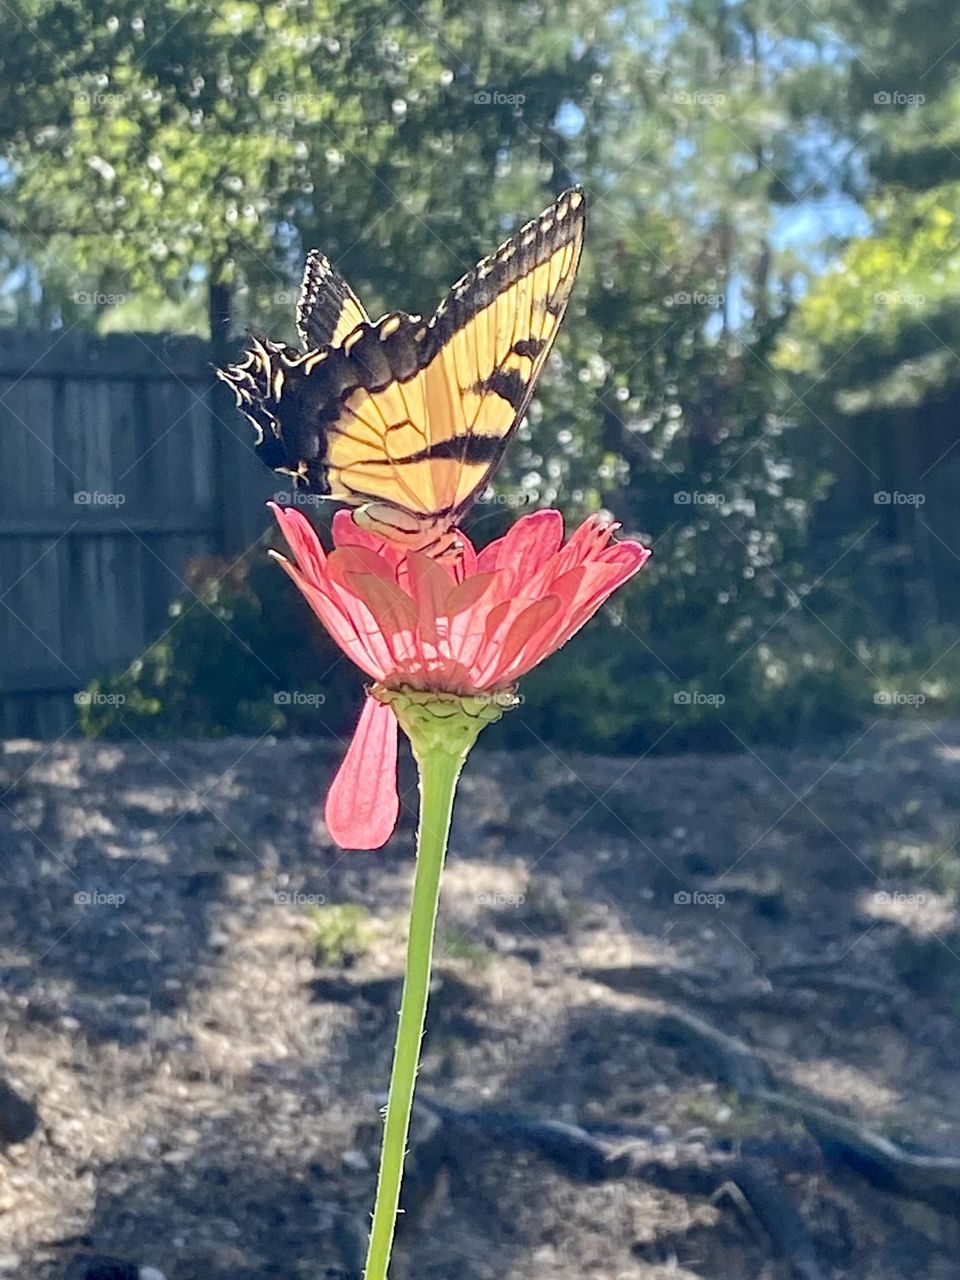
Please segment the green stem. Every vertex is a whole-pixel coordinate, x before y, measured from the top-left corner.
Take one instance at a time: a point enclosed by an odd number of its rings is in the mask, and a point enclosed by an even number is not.
[[[414,745],[419,769],[421,802],[415,880],[413,890],[407,956],[398,1030],[388,1098],[379,1177],[364,1280],[387,1280],[396,1220],[411,1112],[427,1005],[441,879],[457,782],[467,754],[436,747],[418,752]]]

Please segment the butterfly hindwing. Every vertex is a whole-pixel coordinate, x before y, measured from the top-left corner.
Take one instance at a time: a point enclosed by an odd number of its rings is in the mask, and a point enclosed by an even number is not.
[[[369,508],[387,535],[426,546],[437,532],[451,529],[491,478],[509,439],[522,420],[564,314],[579,263],[584,231],[584,195],[578,187],[564,192],[544,213],[524,226],[456,283],[429,320],[394,312],[372,323],[342,278],[321,255],[310,255],[298,310],[298,326],[307,349],[301,352],[272,342],[256,342],[243,363],[225,371],[240,406],[259,430],[258,451],[271,466],[290,473],[315,493]]]

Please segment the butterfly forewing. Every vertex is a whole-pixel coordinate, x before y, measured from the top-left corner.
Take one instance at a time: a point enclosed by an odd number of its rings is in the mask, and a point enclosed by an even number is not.
[[[330,345],[339,346],[351,331],[369,319],[367,313],[344,278],[321,252],[313,249],[308,256],[298,298],[296,318],[297,329],[304,350],[316,350]]]
[[[416,345],[417,366],[412,374],[401,373],[385,387],[363,385],[346,398],[328,454],[334,492],[337,479],[354,491],[360,488],[419,513],[442,516],[461,513],[494,472],[509,437],[521,420],[562,318],[579,261],[583,235],[582,193],[568,191],[547,213],[525,227],[454,286],[425,328],[410,323],[408,333]]]
[[[509,438],[522,420],[566,309],[579,262],[584,232],[584,195],[578,187],[563,193],[540,217],[527,224],[453,286],[429,320],[396,312],[370,323],[349,286],[321,254],[310,255],[298,310],[298,327],[307,350],[301,353],[272,343],[257,343],[244,364],[225,371],[241,406],[262,433],[257,446],[276,468],[278,451],[283,454],[283,467],[315,492],[356,505],[369,503],[398,512],[398,526],[429,534],[452,528],[493,475]]]

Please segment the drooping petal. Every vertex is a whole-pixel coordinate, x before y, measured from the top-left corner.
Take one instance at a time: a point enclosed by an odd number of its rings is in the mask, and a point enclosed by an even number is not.
[[[325,807],[325,821],[331,836],[337,844],[346,849],[376,849],[386,843],[395,828],[399,811],[399,799],[397,787],[397,719],[390,707],[368,696],[352,741],[327,796]]]

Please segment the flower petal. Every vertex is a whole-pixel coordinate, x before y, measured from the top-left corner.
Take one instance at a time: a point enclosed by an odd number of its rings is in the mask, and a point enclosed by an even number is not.
[[[268,503],[302,572],[312,581],[322,584],[326,576],[326,553],[319,537],[309,520],[298,510],[280,507],[275,502]]]
[[[289,575],[306,599],[315,614],[342,650],[363,670],[376,679],[383,679],[391,664],[391,656],[374,630],[372,634],[360,626],[350,609],[342,605],[330,583],[316,583],[303,574],[298,567],[277,552],[271,551],[271,555]]]
[[[496,655],[495,671],[487,673],[484,683],[498,683],[504,674],[516,664],[526,668],[527,649],[531,650],[529,665],[533,666],[542,654],[537,644],[544,631],[557,617],[563,605],[559,597],[551,595],[527,607],[513,622]]]
[[[474,608],[495,579],[495,573],[475,573],[473,576],[466,578],[448,593],[442,611],[446,616],[453,618],[465,611]]]
[[[332,532],[334,544],[336,548],[359,547],[371,551],[386,560],[391,567],[396,569],[403,557],[403,549],[361,527],[355,522],[352,511],[342,508],[335,513],[332,523]]]
[[[449,571],[432,558],[420,552],[410,552],[407,556],[407,585],[417,609],[421,638],[429,643],[435,643],[437,636],[437,619],[446,613],[445,603],[455,586],[455,580]]]
[[[397,788],[397,722],[394,711],[368,695],[352,741],[327,796],[325,808],[325,821],[332,838],[343,849],[376,849],[384,845],[394,831],[399,811],[399,800]]]
[[[396,585],[396,574],[388,561],[374,550],[368,547],[356,545],[339,546],[328,558],[328,569],[333,580],[343,585],[346,580],[346,573],[357,573],[370,574]]]
[[[478,557],[478,569],[483,570],[508,568],[515,571],[519,580],[535,573],[560,549],[563,539],[563,518],[559,511],[550,509],[538,511],[521,516],[504,537],[485,548]]]

